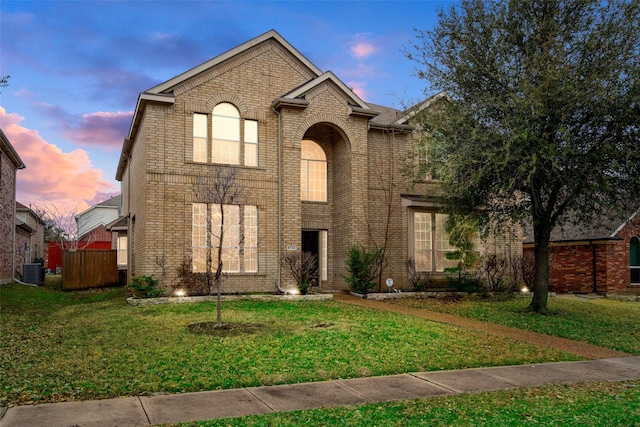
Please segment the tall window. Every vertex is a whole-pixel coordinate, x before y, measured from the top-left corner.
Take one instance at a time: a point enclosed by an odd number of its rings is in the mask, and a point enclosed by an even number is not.
[[[254,120],[245,120],[244,125],[244,136],[245,134],[244,143],[245,143],[244,148],[245,149],[244,156],[244,164],[247,166],[258,166],[258,122]]]
[[[212,114],[212,160],[215,163],[232,164],[239,164],[240,150],[240,114],[236,107],[228,103],[220,103],[214,107]]]
[[[445,230],[447,215],[443,214],[428,212],[413,212],[413,256],[415,260],[415,267],[417,271],[444,272],[446,268],[455,267],[457,264],[457,260],[447,260],[447,253],[456,249],[448,243],[448,236]]]
[[[323,149],[316,143],[310,140],[303,140],[301,144],[301,200],[306,201],[327,201],[327,164],[326,155]]]
[[[117,265],[127,265],[127,235],[118,235],[117,240]]]
[[[258,222],[256,206],[250,206],[226,205],[194,203],[192,207],[192,266],[194,272],[205,272],[207,268],[206,263],[207,251],[211,250],[212,266],[214,270],[218,263],[218,249],[220,245],[220,233],[223,215],[224,219],[222,246],[222,253],[223,271],[228,273],[249,272],[258,272],[257,257]],[[207,216],[211,222],[211,235],[207,236]]]
[[[634,284],[640,284],[640,240],[637,236],[631,237],[630,246],[630,261],[631,283]]]
[[[193,162],[199,162],[206,163],[208,158],[207,147],[208,143],[207,118],[207,114],[194,114],[193,119]]]

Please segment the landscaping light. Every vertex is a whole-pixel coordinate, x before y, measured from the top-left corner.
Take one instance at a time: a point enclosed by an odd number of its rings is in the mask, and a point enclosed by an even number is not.
[[[524,285],[521,289],[521,292],[525,294],[529,292],[529,289],[525,286]]]
[[[179,289],[174,292],[174,295],[178,297],[182,297],[186,295],[185,291],[183,289]]]

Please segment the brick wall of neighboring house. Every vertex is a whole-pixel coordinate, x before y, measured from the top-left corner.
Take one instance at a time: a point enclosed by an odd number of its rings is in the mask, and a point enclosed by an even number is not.
[[[18,227],[16,229],[16,239],[15,258],[16,272],[20,275],[24,275],[24,270],[23,265],[26,263],[32,263],[28,258],[29,251],[25,251],[25,245],[28,245],[30,243],[31,233],[25,231]]]
[[[13,231],[15,227],[14,220],[14,203],[15,173],[16,169],[14,165],[1,149],[0,151],[0,236],[4,236],[0,241],[0,283],[11,282],[13,275],[12,269],[13,261],[12,257],[13,245]]]
[[[588,242],[571,242],[563,244],[552,244],[550,255],[551,272],[550,277],[550,289],[560,293],[585,293],[594,292],[603,293],[626,292],[631,291],[640,292],[640,286],[630,284],[630,241],[631,237],[640,235],[640,217],[636,216],[619,230],[614,239],[596,241],[593,245]],[[533,249],[529,244],[523,251],[532,253]],[[594,269],[597,283],[594,286]],[[594,249],[595,251],[595,267],[594,264]]]

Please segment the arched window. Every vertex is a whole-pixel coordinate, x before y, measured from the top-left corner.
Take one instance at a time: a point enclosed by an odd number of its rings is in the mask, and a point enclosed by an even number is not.
[[[630,241],[630,263],[631,279],[631,283],[636,284],[640,284],[640,238],[633,236]]]
[[[240,115],[238,109],[233,105],[229,103],[220,103],[214,107],[212,114],[212,159],[213,163],[233,164],[239,164],[240,154]]]
[[[327,164],[326,155],[323,149],[316,143],[310,140],[302,140],[301,147],[301,201],[327,201]]]

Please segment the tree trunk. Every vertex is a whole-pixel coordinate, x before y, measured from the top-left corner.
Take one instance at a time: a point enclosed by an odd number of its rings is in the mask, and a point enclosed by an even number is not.
[[[546,224],[534,225],[534,229],[535,247],[534,251],[535,259],[535,287],[533,297],[528,309],[535,312],[544,313],[548,310],[547,305],[549,286],[550,269],[549,266],[549,252],[551,228]],[[534,224],[536,223],[534,218]]]

